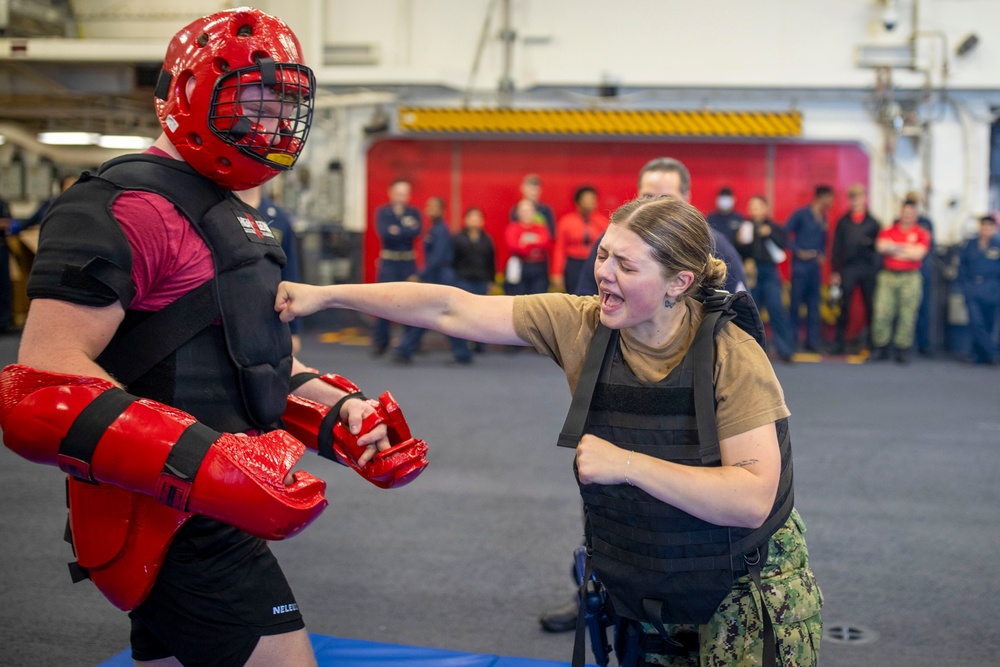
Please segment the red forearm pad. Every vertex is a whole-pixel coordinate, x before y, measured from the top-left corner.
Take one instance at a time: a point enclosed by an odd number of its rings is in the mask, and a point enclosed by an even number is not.
[[[17,364],[0,371],[0,426],[6,446],[20,455],[38,463],[56,465],[72,475],[108,483],[151,496],[173,508],[213,517],[265,539],[281,539],[292,536],[312,522],[326,506],[324,482],[302,471],[296,471],[292,485],[283,484],[286,477],[306,448],[287,432],[277,431],[251,437],[211,432],[187,413],[147,399],[134,400],[116,416],[100,437],[88,462],[59,452],[82,411],[115,386],[102,379],[37,371]],[[170,455],[175,444],[194,433],[208,445],[193,480],[172,470]]]
[[[312,400],[290,395],[283,418],[285,429],[310,447],[322,450],[321,437],[332,437],[332,450],[338,461],[351,467],[367,480],[382,488],[394,488],[410,483],[426,466],[427,444],[422,440],[414,439],[398,404],[389,392],[385,392],[378,401],[366,399],[367,403],[374,408],[374,412],[365,418],[359,433],[354,436],[335,414],[331,433],[326,430],[331,422],[330,408]],[[357,445],[357,440],[381,424],[386,424],[390,448],[377,453],[363,468],[357,463],[367,447]],[[356,394],[359,388],[340,376],[327,375],[319,378],[343,391]]]

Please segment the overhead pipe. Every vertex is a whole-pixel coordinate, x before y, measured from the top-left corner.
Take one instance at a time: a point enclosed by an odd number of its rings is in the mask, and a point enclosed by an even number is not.
[[[501,23],[500,38],[503,45],[502,74],[498,86],[498,104],[501,108],[511,106],[514,90],[514,83],[512,75],[513,59],[513,51],[517,34],[511,26],[511,5],[510,0],[501,0]]]
[[[150,40],[104,39],[26,38],[0,38],[0,61],[43,62],[155,64],[162,63],[166,41]]]
[[[108,149],[95,146],[60,146],[41,143],[33,134],[16,125],[8,123],[0,123],[0,134],[5,137],[6,143],[18,146],[24,150],[48,159],[58,164],[85,165],[98,165],[114,157],[136,151],[124,149]]]

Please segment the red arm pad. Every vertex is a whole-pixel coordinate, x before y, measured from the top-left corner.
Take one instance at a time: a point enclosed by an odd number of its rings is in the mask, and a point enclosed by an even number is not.
[[[111,484],[150,496],[176,509],[206,515],[266,539],[282,539],[294,535],[314,520],[326,506],[324,481],[298,470],[290,486],[283,482],[306,448],[284,430],[251,437],[213,432],[187,413],[147,399],[136,399],[115,388],[110,382],[96,378],[45,372],[14,364],[0,372],[0,421],[4,442],[11,450],[32,461],[57,466],[75,476]],[[105,413],[106,430],[88,437],[94,444],[90,456],[78,456],[70,445],[80,439],[81,423],[91,423],[98,403],[110,406]],[[86,417],[77,420],[89,408]]]
[[[332,408],[311,400],[290,395],[283,418],[285,428],[297,438],[311,448],[319,450],[321,454],[351,467],[367,480],[382,488],[395,488],[410,483],[426,466],[427,444],[413,437],[398,404],[389,392],[382,393],[378,401],[363,398],[356,385],[339,375],[322,375],[319,379],[349,394],[359,394],[358,398],[365,400],[376,410],[364,420],[359,434],[353,435]],[[363,468],[356,463],[367,448],[357,444],[357,439],[381,424],[386,424],[390,449],[377,453]],[[334,408],[339,410],[340,403]]]

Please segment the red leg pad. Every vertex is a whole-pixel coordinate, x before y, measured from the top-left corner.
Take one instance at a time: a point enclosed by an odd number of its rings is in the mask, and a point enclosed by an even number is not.
[[[135,608],[145,599],[154,584],[167,550],[176,532],[191,515],[157,503],[151,497],[106,484],[85,483],[70,477],[68,486],[70,517],[74,548],[79,564],[88,569],[90,578],[104,595],[118,608],[127,611]]]

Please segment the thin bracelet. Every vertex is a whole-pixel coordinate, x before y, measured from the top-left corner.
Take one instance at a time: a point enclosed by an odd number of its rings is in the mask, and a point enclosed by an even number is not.
[[[625,467],[624,478],[625,483],[631,486],[634,484],[628,479],[628,471],[631,460],[632,452],[630,450]]]

